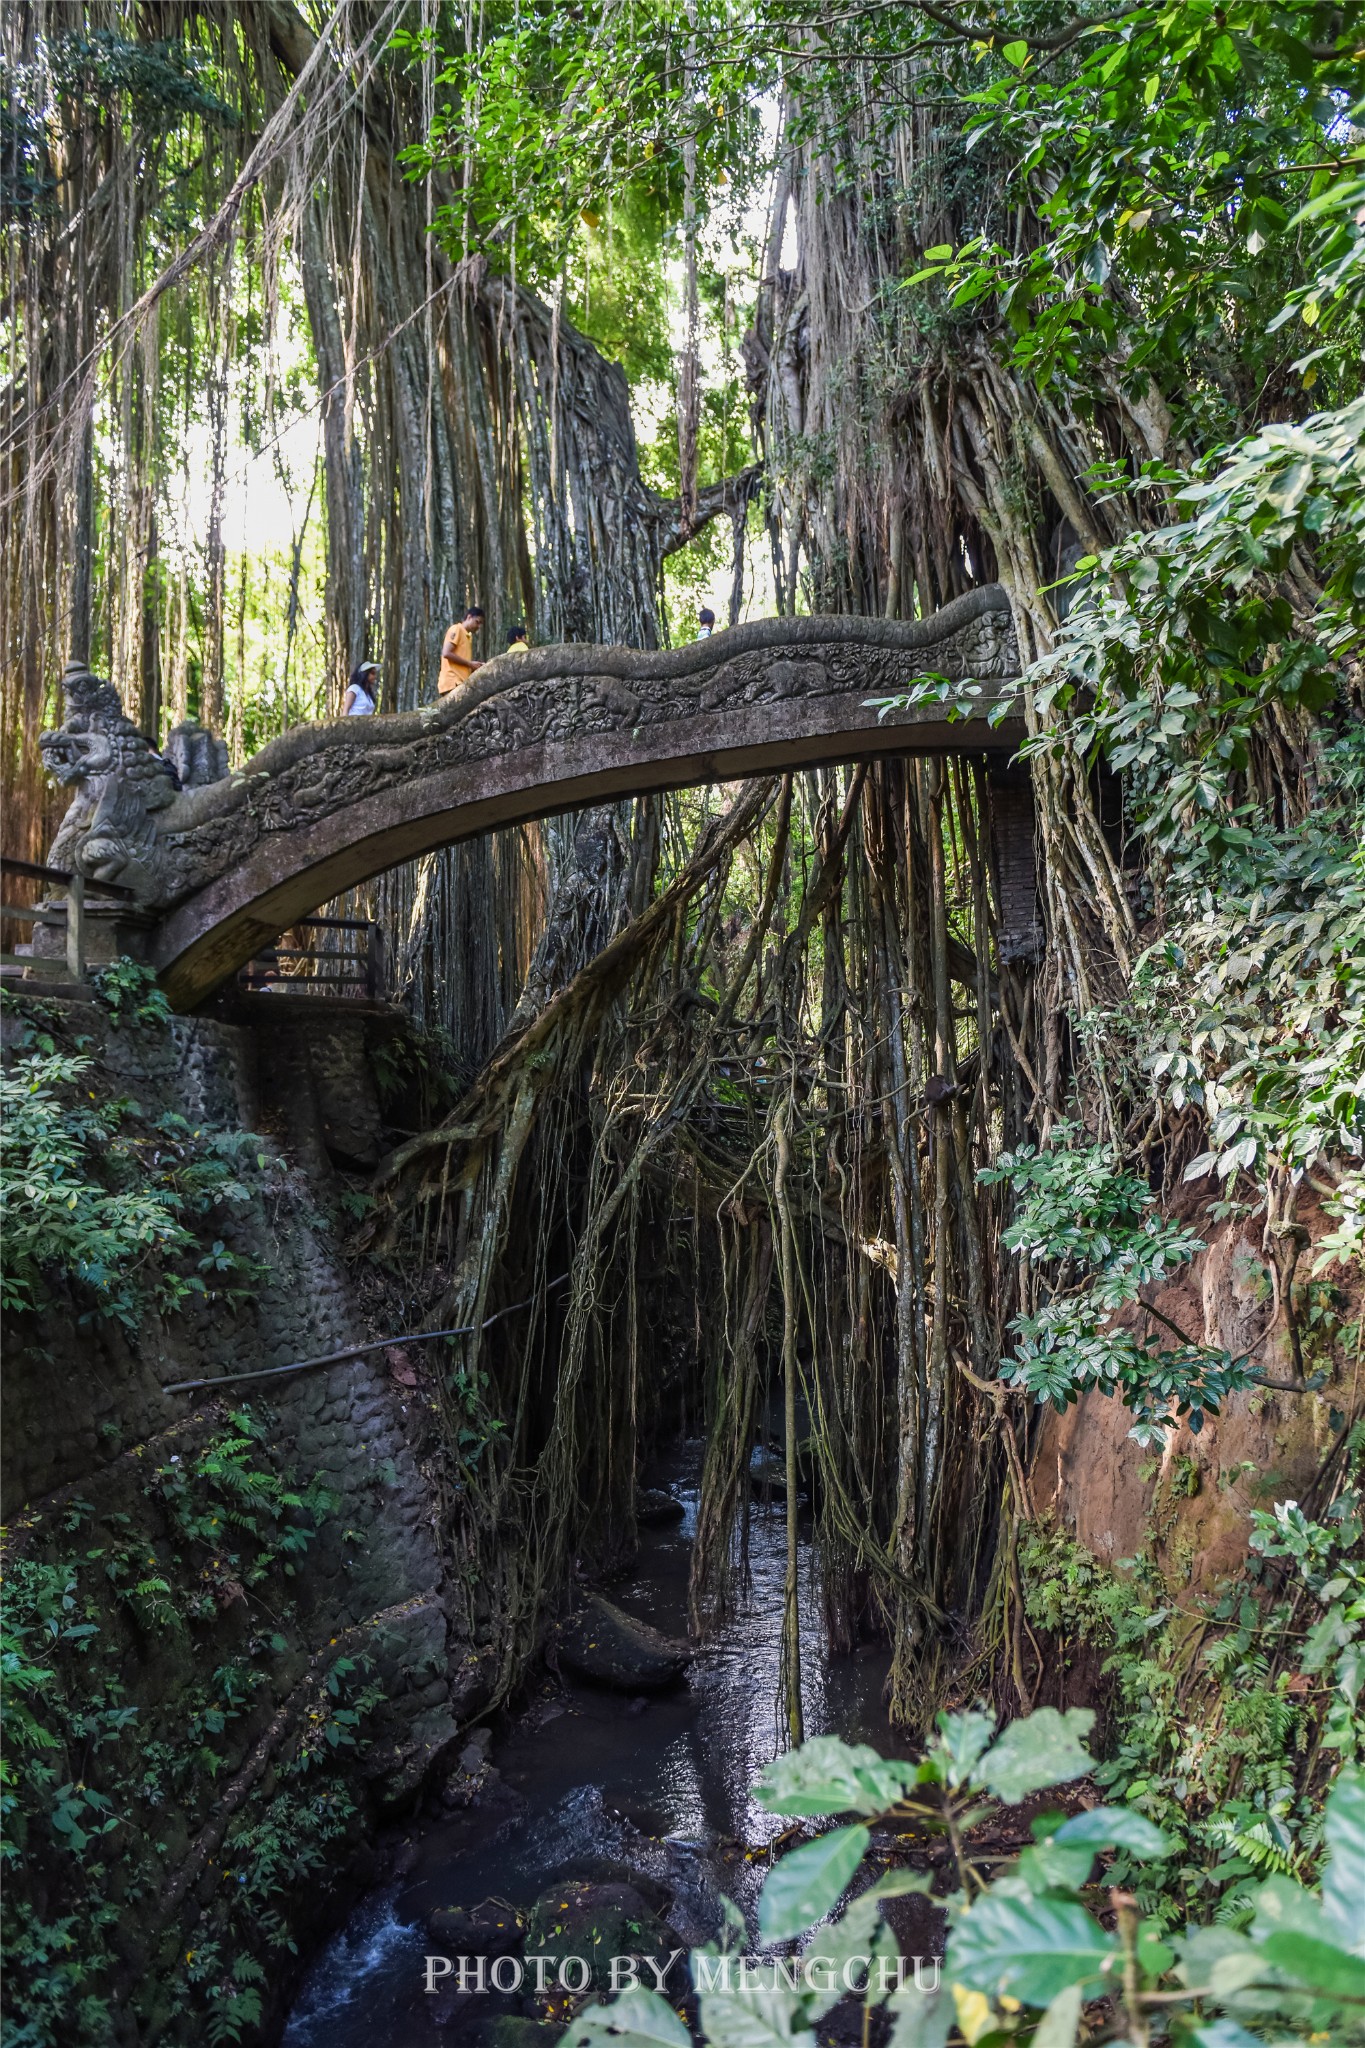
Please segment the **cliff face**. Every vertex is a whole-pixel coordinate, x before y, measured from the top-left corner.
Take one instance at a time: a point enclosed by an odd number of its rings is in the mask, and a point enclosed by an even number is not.
[[[119,1100],[130,1153],[152,1169],[171,1145],[186,1156],[233,1160],[230,1185],[193,1220],[210,1291],[171,1312],[145,1301],[131,1326],[93,1309],[88,1289],[55,1277],[42,1309],[10,1318],[3,1396],[3,1476],[10,1631],[29,1677],[19,1686],[39,1733],[12,1748],[19,1780],[11,1828],[7,2004],[42,2043],[181,2041],[267,2035],[292,1982],[293,1945],[340,1911],[377,1821],[409,1804],[486,1696],[479,1648],[458,1634],[433,1535],[433,1507],[419,1464],[421,1391],[398,1383],[383,1352],[315,1371],[168,1395],[165,1384],[289,1364],[369,1339],[338,1250],[342,1227],[330,1161],[369,1163],[381,1128],[364,1035],[389,1028],[349,1005],[260,1001],[257,1023],[182,1020],[116,1024],[95,1004],[5,1004],[5,1059],[14,1063],[52,1046],[90,1058],[79,1088],[96,1100]]]
[[[1117,1401],[1090,1392],[1062,1415],[1048,1412],[1032,1475],[1035,1505],[1109,1566],[1149,1548],[1171,1583],[1205,1591],[1241,1571],[1247,1556],[1251,1511],[1306,1490],[1336,1438],[1341,1411],[1351,1409],[1353,1361],[1327,1339],[1313,1313],[1316,1295],[1333,1303],[1332,1331],[1358,1326],[1362,1280],[1335,1266],[1326,1281],[1307,1284],[1314,1260],[1311,1242],[1299,1261],[1298,1309],[1307,1372],[1328,1374],[1318,1394],[1258,1389],[1235,1392],[1197,1434],[1184,1425],[1172,1430],[1162,1451],[1143,1449],[1129,1435],[1133,1417]],[[1156,1304],[1197,1341],[1238,1354],[1249,1352],[1270,1379],[1293,1381],[1296,1370],[1283,1315],[1275,1312],[1273,1282],[1257,1223],[1235,1221],[1218,1226],[1189,1268],[1153,1297]],[[1312,1241],[1328,1227],[1310,1199],[1302,1206],[1302,1219]]]

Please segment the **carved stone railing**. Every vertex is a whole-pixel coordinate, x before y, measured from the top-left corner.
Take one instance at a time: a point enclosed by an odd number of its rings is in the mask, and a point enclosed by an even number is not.
[[[175,1004],[188,1008],[301,915],[398,862],[494,827],[612,798],[887,752],[1011,752],[1020,736],[1017,724],[989,725],[985,716],[1018,668],[1008,600],[993,586],[972,592],[920,623],[812,617],[757,622],[665,654],[582,646],[547,648],[491,661],[455,696],[416,712],[298,727],[272,743],[240,771],[179,795],[106,686],[87,676],[68,676],[68,725],[42,742],[51,769],[81,787],[59,835],[66,865],[133,887],[142,908],[156,917],[147,950]],[[882,717],[872,705],[931,675],[980,686],[968,716],[956,720],[932,697]]]

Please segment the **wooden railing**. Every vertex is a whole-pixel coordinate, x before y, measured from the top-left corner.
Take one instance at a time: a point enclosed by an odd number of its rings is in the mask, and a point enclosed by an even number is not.
[[[382,1000],[386,993],[386,966],[383,927],[373,920],[318,916],[295,921],[292,932],[331,931],[363,935],[363,942],[352,949],[310,945],[272,948],[255,957],[240,973],[237,984],[246,990],[294,995],[354,990],[365,999]],[[304,963],[303,969],[280,969],[286,963]],[[342,971],[319,971],[336,968]]]
[[[64,903],[22,906],[0,901],[0,917],[22,923],[63,927],[65,931],[65,967],[71,980],[83,983],[86,971],[86,892],[123,902],[134,901],[133,892],[123,886],[101,882],[89,883],[84,875],[49,868],[14,856],[0,855],[0,873],[53,884],[67,891]],[[0,952],[0,966],[38,972],[59,970],[61,964],[56,958]]]
[[[291,930],[300,934],[316,931],[363,935],[357,946],[310,945],[274,948],[256,957],[239,975],[239,987],[297,994],[353,991],[373,1001],[385,997],[387,985],[383,926],[372,920],[318,916],[297,921]],[[0,873],[48,884],[65,891],[65,900],[27,906],[0,901],[0,917],[33,926],[51,926],[65,929],[65,957],[0,952],[0,967],[29,974],[61,976],[63,965],[68,979],[82,984],[87,976],[86,911],[88,896],[125,902],[134,900],[132,891],[120,885],[89,881],[83,875],[52,868],[9,855],[0,855]],[[303,963],[306,971],[280,970],[285,963]]]

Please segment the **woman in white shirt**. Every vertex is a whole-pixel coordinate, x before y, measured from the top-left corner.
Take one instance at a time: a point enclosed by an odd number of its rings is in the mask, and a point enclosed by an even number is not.
[[[375,691],[379,672],[378,665],[373,662],[363,662],[354,669],[344,696],[341,709],[343,716],[364,716],[373,715],[377,708]]]

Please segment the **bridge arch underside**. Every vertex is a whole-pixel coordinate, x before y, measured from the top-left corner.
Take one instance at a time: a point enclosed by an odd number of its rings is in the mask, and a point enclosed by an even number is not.
[[[950,723],[939,703],[916,706],[881,720],[865,700],[812,703],[799,697],[729,710],[720,735],[715,717],[704,714],[647,729],[516,747],[496,757],[394,781],[329,815],[263,832],[247,856],[166,914],[151,939],[151,961],[174,1008],[192,1010],[286,929],[342,893],[403,862],[487,831],[605,801],[783,771],[898,754],[987,754],[1003,767],[1025,734],[1015,718],[993,728],[982,715]],[[377,744],[387,720],[366,721]]]

